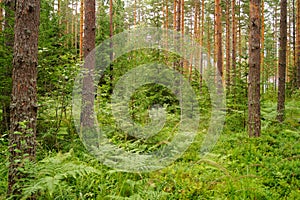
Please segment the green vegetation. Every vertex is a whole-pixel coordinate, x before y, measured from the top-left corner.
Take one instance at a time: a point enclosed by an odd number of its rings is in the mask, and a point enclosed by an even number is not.
[[[231,79],[226,87],[226,116],[223,130],[212,151],[203,156],[199,153],[208,130],[212,112],[212,104],[207,82],[203,81],[200,73],[195,70],[187,70],[189,63],[173,53],[160,49],[140,49],[124,54],[112,62],[112,70],[106,69],[97,86],[97,95],[95,101],[95,109],[99,127],[107,136],[111,143],[127,151],[141,153],[150,153],[165,147],[174,137],[178,131],[181,120],[180,100],[170,89],[159,84],[144,84],[133,93],[128,104],[128,114],[133,121],[143,127],[151,123],[151,109],[159,106],[166,112],[166,120],[163,128],[154,136],[147,138],[136,138],[122,130],[112,112],[112,104],[111,99],[114,88],[123,75],[138,66],[151,63],[160,63],[180,72],[192,86],[197,98],[200,114],[200,121],[196,136],[192,144],[182,156],[165,168],[147,173],[134,173],[124,172],[108,167],[94,157],[85,147],[76,129],[72,115],[72,96],[74,81],[83,64],[79,54],[80,50],[80,0],[41,0],[37,87],[38,95],[38,112],[36,128],[36,161],[29,162],[24,154],[10,161],[9,134],[24,135],[32,130],[27,128],[26,121],[16,123],[25,131],[10,133],[7,119],[9,110],[12,81],[12,46],[7,45],[7,36],[13,36],[12,15],[0,16],[0,21],[3,25],[0,34],[0,121],[0,199],[70,200],[75,199],[85,200],[120,199],[126,200],[213,199],[264,199],[262,200],[300,199],[300,91],[296,83],[297,79],[294,44],[290,44],[286,85],[285,116],[283,123],[277,121],[277,84],[271,81],[277,79],[278,34],[279,20],[278,1],[266,1],[267,8],[264,12],[266,16],[264,58],[261,79],[261,137],[249,137],[247,128],[248,106],[248,75],[249,69],[247,52],[249,15],[249,2],[240,0],[235,6],[235,24],[238,37],[231,38],[236,42],[235,68],[228,69]],[[109,2],[101,0],[97,2],[96,45],[110,37],[110,17],[113,17],[113,35],[136,26],[162,26],[180,30],[180,24],[173,23],[173,1],[162,2],[153,0],[125,2],[121,0],[114,0],[112,16],[109,16]],[[184,31],[200,43],[201,32],[203,50],[213,55],[214,22],[214,1],[205,1],[204,12],[194,12],[203,5],[187,0],[182,10],[183,15],[177,15],[178,22],[182,16]],[[8,171],[11,163],[21,163],[16,169],[23,175],[15,185],[22,190],[19,194],[8,196]],[[8,13],[9,5],[0,0],[1,9]],[[227,2],[222,2],[220,6],[225,10]],[[289,16],[289,25],[292,26],[292,16]],[[229,16],[222,16],[222,23]],[[194,17],[199,20],[193,24]],[[290,32],[289,41],[293,39]],[[58,12],[58,1],[61,7]]]

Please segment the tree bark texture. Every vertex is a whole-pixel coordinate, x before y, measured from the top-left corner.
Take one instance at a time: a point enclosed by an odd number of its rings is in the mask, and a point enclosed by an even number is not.
[[[95,56],[91,54],[95,47],[95,33],[96,29],[95,14],[95,0],[85,0],[84,3],[85,8],[84,13],[84,36],[83,40],[84,62],[84,72],[83,81],[82,102],[81,125],[82,128],[92,128],[94,125],[94,101],[95,95],[94,88],[94,78],[95,60]]]
[[[287,54],[286,56],[287,44],[287,0],[281,0],[281,7],[280,28],[280,41],[279,58],[279,74],[278,78],[279,78],[278,94],[277,115],[277,119],[279,122],[283,122],[284,118],[285,98],[285,90],[286,70],[286,62]]]
[[[40,0],[17,0],[16,3],[15,22],[14,53],[12,79],[12,89],[11,108],[10,115],[11,119],[9,141],[10,162],[8,176],[8,194],[11,195],[19,194],[21,191],[19,181],[27,176],[21,170],[25,161],[31,161],[35,159],[36,147],[36,131],[37,109],[37,77],[38,55],[38,38],[40,6]]]
[[[250,0],[250,25],[249,48],[249,67],[248,90],[248,132],[250,137],[259,137],[261,132],[260,109],[260,33],[261,26],[260,15],[260,8],[261,4],[260,0]]]

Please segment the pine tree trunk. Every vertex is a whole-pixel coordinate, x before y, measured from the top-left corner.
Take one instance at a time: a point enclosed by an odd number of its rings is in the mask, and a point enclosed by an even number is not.
[[[279,63],[279,79],[278,94],[277,115],[277,119],[279,122],[283,122],[284,118],[285,90],[286,69],[286,64],[287,36],[287,0],[281,0],[281,4],[280,8],[281,8],[280,14],[281,12],[280,23],[280,38]]]
[[[3,10],[1,6],[0,8],[0,24],[1,22],[0,30],[0,34],[2,31],[2,26],[3,14]],[[0,0],[0,4],[2,4],[2,0]]]
[[[184,10],[185,12],[184,7],[184,0],[181,0],[181,33],[184,34]]]
[[[11,111],[10,110],[11,121],[9,139],[10,162],[8,176],[8,195],[15,195],[20,194],[22,185],[19,181],[25,178],[26,174],[21,170],[25,162],[34,160],[36,152],[36,131],[37,109],[37,77],[38,55],[38,36],[39,24],[40,2],[39,0],[16,0],[15,25],[14,57],[13,61],[12,88]]]
[[[250,25],[249,48],[249,70],[248,93],[248,132],[250,137],[259,137],[261,132],[260,109],[260,33],[261,26],[260,15],[260,8],[261,4],[260,0],[250,0]]]
[[[80,0],[80,31],[79,50],[80,50],[79,55],[81,60],[83,60],[83,55],[84,57],[83,52],[83,33],[84,29],[83,31],[84,21],[84,0]]]
[[[277,36],[277,26],[278,28],[277,21],[277,4],[274,8],[274,40],[273,38],[274,44],[274,49],[275,55],[274,53],[274,58],[277,58],[278,53]],[[278,90],[277,89],[277,83],[278,67],[278,59],[274,59],[274,74],[273,83],[274,91]]]
[[[109,9],[110,7],[109,11],[110,21],[110,38],[112,38],[114,33],[113,22],[113,0],[111,0],[109,2],[110,4]],[[110,76],[109,74],[110,78],[110,93],[112,93],[112,86],[113,88],[112,84],[113,78],[112,72],[113,74],[113,66],[114,65],[110,64],[109,70]],[[113,51],[113,44],[111,39],[110,44],[110,50],[111,48],[110,56],[110,60],[113,61],[114,57],[113,53],[112,49]]]
[[[230,62],[230,48],[231,50],[230,41],[230,35],[231,37],[230,28],[230,2],[231,1],[227,0],[226,5],[226,86],[229,93],[230,87],[230,83],[231,79],[230,68],[231,63]]]
[[[295,12],[296,14],[295,5],[295,0],[292,0],[292,16],[293,14],[292,24],[293,29],[292,36],[292,45],[293,51],[292,49],[293,53],[293,72],[297,72],[295,71],[296,63],[297,63],[296,60],[296,17]],[[294,74],[296,73],[292,73],[290,79],[291,77],[292,83],[292,91],[295,87],[296,89],[296,76]]]
[[[174,0],[173,16],[173,29],[176,30],[176,29],[177,25],[176,27],[177,13],[176,9],[177,7],[177,0]]]
[[[165,8],[166,12],[165,10],[165,24],[164,22],[165,25],[164,26],[167,30],[169,26],[169,11],[168,4],[168,0],[166,0],[165,4],[166,2]]]
[[[83,79],[83,87],[82,104],[81,123],[81,127],[86,130],[88,130],[94,126],[94,100],[95,96],[94,91],[94,83],[93,78],[95,67],[95,55],[91,54],[95,47],[95,32],[96,28],[95,19],[95,0],[85,0],[84,3],[85,8],[84,15],[84,29],[83,48],[85,61],[84,66],[85,72]]]
[[[235,0],[231,0],[232,4],[231,6],[232,8],[231,12],[232,22],[232,54],[231,56],[232,60],[232,72],[233,70],[232,79],[232,83],[235,87],[236,83],[236,53],[237,37],[236,30],[237,32],[237,27],[235,13]]]
[[[220,75],[222,78],[223,80],[223,66],[222,49],[222,32],[221,19],[222,15],[221,6],[220,0],[215,0],[215,50],[214,48],[217,65],[218,71]]]
[[[300,0],[297,0],[297,16],[296,33],[296,60],[297,76],[297,88],[300,89]]]
[[[184,1],[182,0],[177,0],[177,12],[176,17],[177,15],[176,23],[176,27],[177,25],[176,29],[179,33],[181,26],[181,4],[182,6],[181,1]]]
[[[261,61],[260,66],[261,64],[261,75],[262,79],[261,90],[263,94],[264,92],[265,79],[264,72],[265,74],[264,69],[264,34],[265,30],[264,21],[265,21],[264,16],[264,0],[262,0],[261,5],[262,5],[261,10],[261,53],[260,58],[261,56]]]

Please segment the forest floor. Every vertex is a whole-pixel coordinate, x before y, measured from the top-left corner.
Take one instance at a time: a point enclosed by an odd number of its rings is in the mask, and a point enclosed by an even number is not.
[[[28,179],[24,180],[25,186],[22,196],[25,199],[32,194],[36,194],[39,199],[162,199],[288,199],[300,199],[300,102],[298,98],[286,100],[286,121],[281,124],[275,121],[276,113],[276,104],[270,100],[262,101],[262,136],[258,138],[249,138],[243,126],[244,122],[241,118],[245,113],[235,112],[227,113],[225,127],[217,143],[211,152],[204,157],[200,156],[199,151],[203,138],[197,136],[191,146],[182,156],[169,166],[163,169],[148,173],[128,173],[116,171],[103,165],[87,152],[76,133],[57,140],[60,146],[55,148],[50,148],[41,144],[38,148],[38,162],[24,167],[25,172],[29,174]],[[7,136],[3,136],[0,141],[0,199],[5,199],[8,160],[7,145]]]

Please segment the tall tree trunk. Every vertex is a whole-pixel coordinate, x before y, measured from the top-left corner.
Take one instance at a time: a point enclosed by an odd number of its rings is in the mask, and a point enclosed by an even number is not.
[[[199,24],[199,28],[201,27],[200,38],[200,48],[201,46],[200,53],[200,86],[199,86],[201,91],[202,86],[203,78],[202,79],[203,73],[203,52],[202,48],[203,50],[204,40],[204,20],[205,14],[204,10],[205,8],[205,4],[204,0],[202,0],[201,5],[201,26]]]
[[[280,23],[280,38],[279,63],[279,79],[278,94],[277,115],[277,119],[279,122],[283,122],[284,118],[285,98],[285,89],[286,69],[286,63],[287,35],[287,0],[281,0],[281,4],[280,8],[281,8],[280,14],[281,12]]]
[[[84,31],[83,46],[85,62],[84,65],[85,73],[83,79],[83,87],[82,104],[81,123],[81,127],[86,130],[88,130],[94,126],[94,100],[95,96],[94,91],[94,82],[93,78],[95,67],[95,55],[90,55],[93,51],[95,47],[95,32],[96,28],[95,17],[95,0],[85,0],[84,3],[85,8],[84,13]]]
[[[61,25],[61,0],[57,0],[57,13],[59,25]]]
[[[238,0],[238,62],[241,62],[242,50],[242,33],[241,29],[242,31],[241,16],[241,0]],[[240,71],[239,73],[239,78],[240,76]]]
[[[297,16],[296,33],[296,60],[297,76],[297,88],[300,89],[300,0],[297,0]]]
[[[293,14],[292,23],[293,30],[292,33],[292,40],[293,56],[293,72],[295,72],[296,72],[295,67],[297,62],[296,61],[296,17],[295,12],[296,14],[295,5],[295,0],[292,0],[292,16]],[[296,80],[295,82],[296,76],[295,77],[294,73],[292,73],[291,77],[292,81],[292,89],[296,88]]]
[[[207,43],[208,59],[209,63],[211,58],[211,52],[212,54],[211,49],[211,33],[210,31],[211,27],[211,23],[209,15],[207,18]]]
[[[181,33],[184,34],[184,11],[185,13],[184,6],[184,0],[180,0],[181,2]]]
[[[181,4],[182,6],[181,1],[184,1],[182,0],[177,0],[177,12],[176,17],[177,15],[176,23],[176,27],[177,25],[176,30],[179,32],[181,28]]]
[[[74,29],[75,27],[74,35],[74,40],[75,38],[74,42],[76,55],[77,55],[78,51],[77,52],[78,48],[77,46],[78,44],[78,36],[77,38],[78,34],[78,15],[77,11],[78,7],[78,0],[75,0],[75,9],[74,24]]]
[[[9,163],[8,182],[8,195],[16,195],[21,193],[21,184],[17,182],[20,181],[26,177],[26,174],[21,170],[25,162],[34,160],[36,152],[36,131],[37,109],[37,77],[38,55],[38,36],[39,24],[40,4],[40,0],[16,0],[15,24],[14,57],[13,61],[12,88],[11,111],[11,121],[9,139],[10,165]]]
[[[249,71],[248,94],[248,132],[250,137],[259,137],[261,132],[260,109],[260,33],[261,26],[260,15],[260,10],[261,4],[260,0],[250,0],[250,25],[249,48]]]
[[[220,0],[215,0],[215,50],[214,48],[217,65],[218,71],[220,75],[222,78],[223,80],[223,68],[222,43],[222,32],[221,19],[222,15],[221,4]]]
[[[168,0],[166,0],[165,3],[166,3],[165,8],[165,21],[164,26],[167,30],[169,26],[169,13]]]
[[[0,30],[0,34],[2,32],[2,28],[3,14],[3,10],[1,5],[0,7],[0,25],[1,23]],[[0,0],[0,4],[2,4],[2,0]]]
[[[176,30],[177,28],[176,22],[177,18],[177,10],[176,12],[177,4],[177,0],[174,0],[173,15],[173,29]]]
[[[260,62],[261,68],[261,75],[262,79],[261,90],[263,94],[264,92],[265,79],[264,72],[265,74],[264,69],[264,35],[265,29],[264,20],[265,22],[264,13],[264,0],[262,0],[261,5],[262,5],[261,10],[261,56],[260,54],[261,60],[261,64]]]
[[[84,23],[84,0],[80,0],[80,39],[79,44],[80,42],[79,47],[80,50],[79,55],[81,60],[83,60],[83,55],[84,57],[83,52],[83,33],[84,29],[83,31]]]
[[[274,40],[273,38],[274,44],[274,52],[275,50],[274,58],[277,58],[275,59],[274,60],[274,66],[273,64],[274,70],[274,77],[273,81],[274,85],[273,84],[274,90],[275,92],[277,89],[277,84],[278,68],[278,58],[277,60],[278,54],[278,48],[277,41],[278,43],[277,38],[278,38],[277,35],[277,26],[278,28],[277,19],[277,4],[274,8]]]
[[[229,0],[227,0],[226,5],[226,84],[228,92],[229,92],[230,88],[230,78],[231,80],[230,67],[231,63],[230,62],[230,48],[231,50],[230,41],[231,34],[230,31],[230,5],[231,5]]]
[[[236,53],[237,37],[237,33],[236,35],[237,28],[235,12],[235,0],[230,1],[232,2],[231,8],[232,8],[231,12],[232,22],[232,54],[231,56],[232,60],[232,72],[233,70],[232,78],[232,82],[235,87],[236,83]]]
[[[133,12],[134,16],[134,26],[136,26],[137,16],[136,12],[137,13],[136,9],[137,10],[136,6],[137,7],[136,5],[136,3],[137,5],[136,0],[134,0],[134,14]]]
[[[110,38],[112,38],[114,33],[113,15],[114,14],[113,11],[113,0],[111,0],[109,1],[110,5],[109,9],[110,23]],[[110,81],[110,93],[112,93],[112,86],[113,88],[112,84],[113,78],[112,72],[113,74],[113,66],[114,65],[110,64],[109,71],[110,75],[109,73]],[[113,53],[112,49],[113,51],[113,44],[111,39],[110,41],[110,50],[111,48],[110,55],[110,60],[113,61],[114,57]]]

